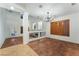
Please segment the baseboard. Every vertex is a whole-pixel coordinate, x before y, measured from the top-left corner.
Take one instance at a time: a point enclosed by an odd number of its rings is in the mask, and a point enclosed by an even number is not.
[[[1,43],[0,48],[2,47],[6,39],[3,39],[5,40]]]

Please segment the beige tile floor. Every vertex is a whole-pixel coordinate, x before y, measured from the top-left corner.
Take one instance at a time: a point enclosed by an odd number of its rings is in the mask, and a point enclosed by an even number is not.
[[[35,53],[32,49],[32,48],[27,45],[23,45],[22,44],[14,46],[13,46],[1,49],[0,50],[0,56],[38,56],[37,53]]]

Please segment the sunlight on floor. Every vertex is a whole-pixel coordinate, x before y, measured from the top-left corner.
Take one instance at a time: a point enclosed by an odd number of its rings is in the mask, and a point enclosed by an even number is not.
[[[32,50],[33,49],[28,46],[29,45],[24,45],[20,44],[20,45],[13,46],[6,48],[0,49],[0,55],[5,56],[37,56],[37,54]]]

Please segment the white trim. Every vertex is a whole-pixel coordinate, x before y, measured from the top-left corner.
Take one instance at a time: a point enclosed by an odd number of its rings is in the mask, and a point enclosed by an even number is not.
[[[43,36],[41,37],[30,39],[29,38],[29,42],[32,41],[38,40],[42,38],[45,38],[47,36]]]

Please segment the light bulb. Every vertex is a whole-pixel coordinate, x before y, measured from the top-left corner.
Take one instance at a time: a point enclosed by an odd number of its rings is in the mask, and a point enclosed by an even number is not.
[[[9,8],[12,10],[14,10],[14,7],[12,6]]]

